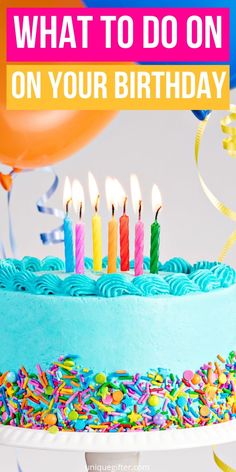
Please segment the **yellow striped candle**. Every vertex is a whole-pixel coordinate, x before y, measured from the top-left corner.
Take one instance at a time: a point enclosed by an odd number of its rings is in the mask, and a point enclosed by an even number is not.
[[[102,228],[101,219],[100,215],[96,212],[94,216],[92,218],[92,231],[93,251],[93,267],[94,271],[101,271],[102,269]]]
[[[102,227],[101,218],[98,213],[99,197],[100,199],[99,192],[96,181],[93,175],[90,172],[88,176],[89,182],[89,188],[91,203],[95,210],[95,214],[92,218],[92,234],[93,256],[93,267],[94,271],[102,271]]]

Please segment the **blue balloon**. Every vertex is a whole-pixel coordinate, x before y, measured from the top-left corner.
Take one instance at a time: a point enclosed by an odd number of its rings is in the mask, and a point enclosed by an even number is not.
[[[210,8],[230,8],[230,85],[231,89],[236,87],[236,0],[85,0],[86,6],[91,7],[124,7],[128,8],[137,7],[141,7],[145,8],[152,7],[165,7],[174,8],[178,7],[193,8],[203,7]],[[202,120],[211,112],[207,110],[194,111],[195,116],[199,119]]]
[[[212,112],[209,110],[193,110],[193,114],[200,120],[202,121]]]

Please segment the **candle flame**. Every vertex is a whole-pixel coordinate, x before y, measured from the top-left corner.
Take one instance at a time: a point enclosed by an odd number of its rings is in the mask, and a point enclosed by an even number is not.
[[[157,185],[155,184],[152,189],[152,208],[154,213],[158,212],[161,209],[162,205],[162,199],[160,191]]]
[[[130,178],[131,192],[132,201],[133,207],[135,213],[139,213],[140,211],[140,207],[142,202],[142,198],[140,186],[139,181],[136,175],[132,174]]]
[[[69,204],[72,198],[72,192],[71,185],[68,175],[65,180],[64,188],[63,199],[63,205],[67,212]]]
[[[119,206],[123,206],[125,201],[127,198],[127,197],[126,193],[124,189],[118,180],[119,179],[114,179],[114,183],[116,187],[116,190],[118,201]]]
[[[115,179],[107,176],[105,184],[106,191],[107,205],[109,210],[117,209],[119,205],[119,188],[117,184],[118,181]]]
[[[84,192],[83,188],[81,184],[78,180],[74,180],[72,186],[72,198],[74,209],[76,213],[80,212],[80,216],[82,216],[82,212],[84,212],[85,202],[84,196]]]
[[[95,179],[92,173],[90,172],[89,171],[88,175],[89,191],[91,203],[97,212],[98,210],[99,194],[99,190]]]

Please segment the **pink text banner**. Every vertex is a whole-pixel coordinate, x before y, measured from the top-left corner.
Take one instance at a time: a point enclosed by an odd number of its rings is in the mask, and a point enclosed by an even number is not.
[[[85,8],[79,9],[63,8],[9,8],[7,15],[7,62],[154,62],[164,63],[181,62],[208,62],[212,63],[229,62],[229,9],[225,8],[100,8],[95,9]]]

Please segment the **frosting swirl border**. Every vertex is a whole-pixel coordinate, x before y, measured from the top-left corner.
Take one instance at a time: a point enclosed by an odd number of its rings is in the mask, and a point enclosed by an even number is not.
[[[111,298],[125,296],[157,297],[162,296],[183,296],[200,292],[208,292],[216,289],[228,287],[236,283],[236,272],[232,267],[217,262],[201,261],[192,265],[182,258],[174,257],[164,264],[160,264],[160,272],[164,275],[148,273],[138,277],[128,277],[126,273],[100,274],[96,280],[88,275],[70,274],[65,279],[61,279],[56,272],[64,270],[64,262],[59,258],[49,256],[41,260],[35,257],[25,257],[21,260],[13,259],[0,260],[0,291],[26,292],[33,295],[54,296],[83,297],[95,296],[105,298]],[[85,267],[91,271],[92,263],[91,258],[85,258]],[[145,267],[150,267],[150,259],[145,257]],[[107,258],[103,258],[103,268],[107,267]],[[119,268],[119,258],[116,264]]]

